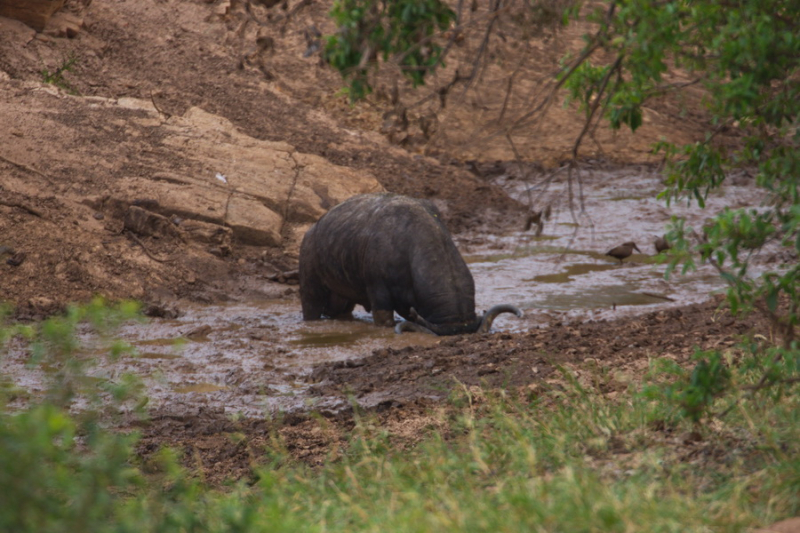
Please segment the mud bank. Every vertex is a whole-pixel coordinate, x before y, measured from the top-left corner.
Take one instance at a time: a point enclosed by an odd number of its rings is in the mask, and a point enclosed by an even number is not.
[[[275,417],[278,413],[335,412],[350,408],[351,397],[366,408],[410,398],[440,399],[461,380],[474,383],[491,378],[498,385],[543,379],[558,360],[580,361],[588,357],[605,366],[614,364],[603,358],[626,348],[644,364],[649,356],[670,356],[656,336],[666,335],[665,343],[677,343],[688,358],[690,336],[671,337],[686,328],[685,309],[699,318],[703,309],[711,315],[697,323],[703,341],[712,332],[729,342],[734,322],[726,314],[722,325],[712,312],[721,283],[711,268],[702,266],[691,274],[664,279],[664,265],[658,262],[652,242],[672,215],[686,216],[690,225],[700,226],[706,217],[727,206],[757,206],[763,198],[751,184],[730,185],[711,198],[705,211],[686,205],[667,206],[653,198],[661,187],[658,175],[638,167],[588,172],[584,177],[585,211],[572,213],[564,203],[566,183],[552,182],[539,200],[551,208],[542,232],[537,237],[531,230],[457,235],[457,240],[475,278],[479,311],[501,302],[517,304],[526,315],[521,319],[501,314],[490,335],[437,338],[421,334],[396,335],[391,329],[374,327],[368,314],[358,307],[353,321],[302,322],[297,293],[290,287],[282,299],[263,299],[226,305],[182,304],[180,317],[124,326],[119,336],[133,346],[136,352],[113,363],[101,363],[93,371],[97,379],[112,379],[127,371],[142,378],[153,410],[177,416],[202,410],[251,418]],[[26,367],[26,353],[12,350],[0,370],[33,392],[43,389],[47,373]],[[604,253],[623,241],[637,241],[642,252],[631,255],[622,264]],[[527,196],[530,185],[501,175],[496,181],[517,197]],[[647,324],[664,329],[662,333],[644,333]],[[766,264],[768,252],[760,259]]]

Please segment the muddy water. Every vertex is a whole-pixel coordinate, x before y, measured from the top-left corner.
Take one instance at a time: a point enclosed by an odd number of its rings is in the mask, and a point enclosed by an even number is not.
[[[250,417],[273,416],[278,413],[309,409],[336,410],[343,406],[340,400],[311,397],[307,392],[310,386],[304,378],[315,363],[347,360],[382,347],[426,346],[439,341],[435,337],[416,333],[397,335],[390,328],[376,328],[363,310],[357,310],[353,321],[324,321],[305,323],[301,320],[299,300],[274,300],[232,305],[185,307],[183,317],[171,320],[155,319],[143,324],[127,324],[116,335],[134,347],[134,353],[123,356],[113,363],[102,359],[88,371],[96,381],[114,379],[127,372],[138,375],[145,384],[150,407],[179,416],[196,414],[203,410],[223,411],[231,415],[239,414]],[[16,385],[34,393],[44,391],[53,373],[49,367],[26,367],[27,353],[13,347],[0,361],[0,374],[13,376]],[[94,346],[97,340],[86,334],[82,336],[85,346]]]
[[[505,234],[464,235],[456,239],[475,277],[477,306],[480,311],[498,303],[513,303],[525,311],[524,319],[502,314],[495,322],[494,331],[520,331],[558,320],[585,320],[633,315],[665,306],[674,306],[701,301],[721,288],[716,275],[706,266],[687,276],[664,280],[664,267],[654,259],[653,241],[673,215],[685,216],[698,228],[706,217],[725,206],[757,205],[761,198],[753,188],[730,186],[711,198],[705,211],[683,205],[669,207],[654,198],[662,187],[657,176],[635,169],[612,172],[584,173],[585,211],[572,213],[565,204],[566,183],[551,183],[546,191],[501,176],[497,181],[512,194],[524,199],[531,193],[539,195],[540,208],[549,203],[552,214],[539,238],[524,230]],[[435,344],[439,339],[421,334],[395,335],[391,329],[373,327],[369,316],[359,308],[353,321],[302,322],[298,299],[250,302],[235,305],[183,307],[185,314],[178,319],[127,325],[120,336],[135,347],[136,355],[124,356],[116,363],[102,363],[92,371],[96,379],[111,379],[123,372],[133,372],[145,382],[151,406],[183,416],[207,409],[248,416],[271,416],[277,412],[311,408],[326,410],[342,407],[336,400],[309,396],[305,377],[315,363],[350,360],[381,347],[396,348]],[[25,368],[25,353],[13,351],[0,362],[1,373],[14,376],[17,384],[32,391],[43,389],[47,372]],[[603,254],[624,241],[635,241],[642,250],[621,263]]]
[[[523,321],[505,317],[498,320],[497,328],[513,330],[528,328],[551,318],[583,319],[610,318],[647,312],[659,307],[684,305],[702,301],[723,287],[716,273],[711,266],[700,266],[697,271],[684,276],[672,275],[668,281],[664,276],[666,265],[660,262],[654,247],[655,238],[662,234],[673,216],[686,217],[688,225],[699,229],[707,218],[725,207],[759,206],[764,194],[750,185],[728,185],[710,197],[705,210],[681,202],[668,205],[655,197],[663,188],[659,175],[648,171],[632,168],[613,171],[583,172],[583,211],[577,199],[571,211],[567,201],[567,183],[563,180],[543,186],[533,181],[527,184],[502,175],[495,181],[515,197],[526,203],[533,197],[537,210],[550,206],[551,216],[544,224],[544,231],[537,237],[534,230],[498,236],[464,236],[459,239],[459,246],[476,278],[478,308],[486,308],[495,303],[509,301],[526,310],[527,319]],[[609,250],[627,241],[636,242],[641,253],[636,252],[622,263],[604,254]]]

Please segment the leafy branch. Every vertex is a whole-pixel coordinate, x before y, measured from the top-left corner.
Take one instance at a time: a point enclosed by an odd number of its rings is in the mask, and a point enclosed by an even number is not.
[[[339,28],[338,34],[327,36],[322,57],[332,66],[338,70],[349,83],[348,90],[351,100],[361,99],[373,90],[369,80],[370,69],[376,67],[379,56],[386,62],[391,54],[397,54],[396,61],[401,70],[412,82],[415,87],[424,83],[425,76],[442,63],[444,49],[434,38],[437,34],[447,29],[455,18],[455,12],[439,0],[384,0],[338,0],[330,13]]]

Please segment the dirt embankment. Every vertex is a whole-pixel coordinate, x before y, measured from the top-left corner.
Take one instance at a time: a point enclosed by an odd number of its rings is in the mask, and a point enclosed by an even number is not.
[[[472,14],[465,34],[451,54],[448,66],[419,91],[413,91],[390,68],[381,73],[374,97],[353,107],[338,93],[342,79],[313,54],[305,55],[317,32],[334,33],[327,2],[268,3],[228,1],[125,2],[69,0],[41,34],[11,19],[0,19],[0,103],[4,117],[0,140],[0,241],[2,248],[0,295],[18,307],[20,316],[40,316],[98,293],[113,299],[131,297],[161,304],[184,297],[209,302],[261,293],[280,294],[285,288],[271,286],[268,277],[295,266],[297,243],[310,222],[343,197],[376,187],[367,182],[375,179],[385,190],[438,200],[452,231],[524,223],[524,209],[485,179],[496,161],[514,160],[510,142],[498,131],[498,115],[514,118],[532,104],[531,85],[547,80],[562,53],[579,45],[583,25],[559,32],[545,27],[525,42],[496,38],[491,57],[478,78],[441,92],[456,68],[471,67],[486,14],[480,9]],[[685,141],[698,133],[702,123],[666,102],[646,111],[645,124],[635,135],[598,130],[585,155],[624,162],[649,160],[649,144],[662,137]],[[526,162],[548,166],[566,157],[581,123],[573,110],[553,106],[545,121],[514,129],[515,148]],[[501,31],[522,38],[520,26],[508,22]],[[393,83],[399,83],[399,98],[387,96]],[[398,131],[397,112],[406,116]]]
[[[295,60],[278,78],[243,64],[246,47],[234,31],[238,15],[229,3],[96,3],[69,2],[65,8],[80,22],[70,38],[39,33],[16,21],[0,18],[0,112],[4,116],[0,157],[0,238],[3,254],[0,294],[17,307],[19,316],[41,317],[72,301],[85,301],[94,294],[162,303],[184,298],[214,301],[262,293],[278,295],[286,288],[271,286],[268,276],[295,266],[297,244],[305,229],[328,208],[353,194],[384,188],[397,192],[440,199],[454,230],[478,225],[489,214],[520,212],[517,204],[458,165],[442,165],[438,160],[409,153],[390,144],[380,133],[354,131],[293,93],[280,81],[327,71],[288,47],[279,53]],[[320,92],[334,91],[331,72]],[[292,22],[299,29],[305,22],[298,18]]]

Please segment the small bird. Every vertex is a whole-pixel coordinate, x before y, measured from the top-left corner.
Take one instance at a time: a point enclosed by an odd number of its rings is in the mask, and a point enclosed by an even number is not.
[[[654,242],[654,246],[656,250],[656,253],[660,253],[671,248],[671,246],[664,236],[660,237],[657,237]]]
[[[623,260],[628,257],[632,254],[634,249],[640,253],[642,253],[634,242],[626,242],[621,245],[614,248],[608,251],[605,255],[613,257],[619,260],[621,265]]]

